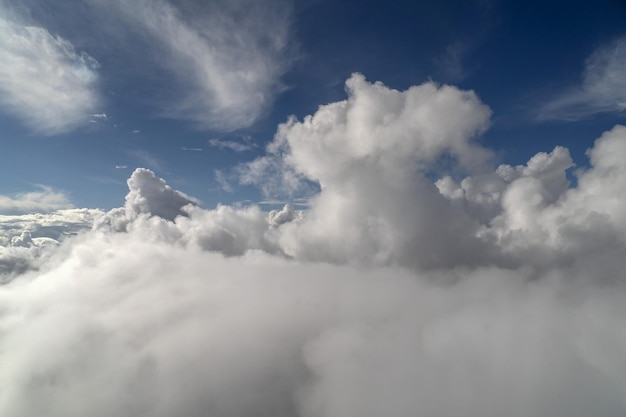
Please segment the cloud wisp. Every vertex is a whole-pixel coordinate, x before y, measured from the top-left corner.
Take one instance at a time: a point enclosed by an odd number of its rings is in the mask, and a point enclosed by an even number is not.
[[[199,128],[223,131],[230,131],[250,126],[266,112],[273,102],[275,95],[282,89],[280,78],[289,66],[288,40],[291,20],[291,7],[289,1],[275,0],[260,3],[248,0],[220,1],[194,5],[183,2],[174,3],[166,0],[128,2],[91,0],[92,4],[99,5],[102,12],[113,17],[116,24],[123,24],[144,39],[150,39],[147,44],[148,52],[154,55],[153,64],[171,74],[168,84],[173,84],[171,91],[159,103],[161,115],[171,118],[190,121]]]
[[[577,184],[572,188],[565,173],[574,165],[566,147],[536,154],[525,165],[491,167],[488,152],[474,138],[488,126],[490,110],[471,92],[429,83],[400,92],[356,75],[347,80],[348,99],[323,106],[313,115],[281,125],[265,156],[250,167],[273,166],[258,173],[314,183],[318,188],[305,211],[288,206],[266,213],[257,206],[223,206],[208,211],[145,168],[132,172],[125,206],[98,215],[92,229],[54,245],[52,251],[34,249],[35,236],[18,232],[0,254],[14,269],[0,276],[0,386],[0,414],[18,417],[138,415],[153,416],[364,416],[481,416],[623,417],[624,412],[626,282],[623,264],[626,249],[626,127],[617,126],[601,135],[589,152],[590,168],[579,172]]]
[[[70,42],[42,27],[23,23],[14,17],[9,10],[0,4],[0,86],[0,106],[38,134],[51,135],[66,133],[90,122],[92,115],[101,110],[101,99],[98,89],[98,75],[99,63],[92,57],[84,52],[78,52]]]
[[[578,120],[602,113],[620,113],[626,109],[626,78],[624,74],[626,70],[626,37],[622,37],[597,49],[586,61],[581,85],[564,92],[551,100],[541,107],[538,116],[540,120],[554,119],[572,121]]]
[[[219,149],[229,149],[236,152],[243,152],[251,150],[256,148],[256,144],[249,139],[244,138],[243,142],[231,140],[226,140],[215,138],[213,138],[208,141],[208,144],[212,147],[216,147]]]

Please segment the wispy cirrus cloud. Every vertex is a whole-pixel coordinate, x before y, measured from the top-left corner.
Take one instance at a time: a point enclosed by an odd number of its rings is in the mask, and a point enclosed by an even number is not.
[[[554,119],[561,120],[579,120],[599,113],[618,113],[626,110],[626,48],[626,37],[622,37],[606,45],[601,46],[592,53],[586,61],[581,84],[563,92],[547,102],[539,109],[538,118],[542,120]]]
[[[153,54],[155,66],[173,75],[168,81],[171,88],[157,105],[162,116],[191,122],[199,128],[231,131],[251,125],[263,115],[271,105],[275,95],[283,88],[279,79],[289,66],[288,47],[288,35],[290,31],[291,11],[290,3],[285,0],[276,0],[261,2],[246,0],[205,2],[201,5],[163,0],[142,0],[134,2],[91,0],[92,4],[101,6],[104,13],[111,16],[117,25],[122,23],[147,41],[148,54]]]
[[[45,28],[25,23],[14,17],[11,11],[0,4],[0,107],[37,133],[47,135],[65,133],[89,122],[101,105],[101,99],[97,87],[99,63],[87,53],[76,51],[72,43],[58,35],[51,33]]]

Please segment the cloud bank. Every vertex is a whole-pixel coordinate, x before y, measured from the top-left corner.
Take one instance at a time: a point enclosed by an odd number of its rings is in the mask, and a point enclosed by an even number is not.
[[[20,193],[13,197],[0,195],[0,215],[10,215],[32,213],[46,213],[57,210],[63,209],[74,208],[66,195],[64,193],[56,191],[49,187],[40,185],[41,191],[37,191],[24,193]]]
[[[542,106],[539,113],[539,119],[579,120],[600,113],[618,113],[626,110],[626,81],[623,75],[626,70],[626,38],[620,38],[608,44],[599,47],[586,61],[581,85],[559,95]]]
[[[126,204],[96,218],[93,229],[63,241],[34,269],[15,275],[0,288],[0,377],[0,414],[14,416],[197,416],[418,416],[623,416],[625,411],[626,346],[623,260],[626,253],[626,165],[620,156],[626,151],[626,127],[617,126],[602,135],[589,152],[590,168],[579,172],[576,187],[569,185],[565,173],[574,163],[564,147],[537,154],[524,165],[491,167],[488,152],[475,139],[489,124],[489,110],[474,93],[428,83],[399,92],[355,74],[347,83],[348,99],[321,107],[314,115],[281,125],[265,157],[243,168],[298,189],[303,181],[318,187],[306,211],[287,207],[267,213],[257,206],[202,208],[191,198],[169,187],[151,171],[139,168],[130,176]],[[12,243],[26,246],[33,238],[21,233]]]
[[[71,43],[41,27],[23,23],[8,9],[0,3],[0,85],[0,106],[17,118],[34,131],[43,135],[53,135],[68,132],[89,122],[91,115],[100,110],[101,100],[97,87],[99,63],[92,57],[84,52],[77,52]]]

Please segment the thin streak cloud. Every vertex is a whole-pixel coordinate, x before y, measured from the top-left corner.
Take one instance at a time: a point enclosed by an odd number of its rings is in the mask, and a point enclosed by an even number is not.
[[[242,152],[252,150],[257,146],[255,144],[248,140],[244,143],[231,140],[225,140],[214,138],[208,141],[208,144],[213,147],[216,147],[220,149],[229,149],[236,152]]]
[[[626,37],[622,37],[609,44],[601,46],[592,53],[586,61],[581,84],[558,95],[541,107],[538,116],[540,120],[555,119],[559,120],[574,121],[586,118],[601,113],[620,113],[626,109],[626,55]]]

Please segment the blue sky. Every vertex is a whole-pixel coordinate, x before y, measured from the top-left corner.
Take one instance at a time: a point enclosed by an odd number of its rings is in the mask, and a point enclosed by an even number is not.
[[[504,2],[326,1],[208,2],[187,0],[125,3],[96,0],[53,2],[27,0],[0,2],[0,151],[0,194],[8,196],[45,189],[64,194],[74,206],[109,209],[120,205],[127,190],[126,180],[136,167],[148,167],[175,187],[201,200],[206,208],[220,203],[257,202],[267,199],[253,186],[240,185],[236,167],[263,155],[278,126],[293,114],[299,119],[316,111],[318,106],[346,99],[345,82],[355,71],[400,91],[429,80],[473,91],[492,110],[491,127],[478,140],[496,153],[491,163],[523,164],[538,151],[551,151],[557,144],[568,147],[577,166],[586,166],[585,150],[605,131],[623,122],[626,105],[626,4],[616,1],[586,2]]]

